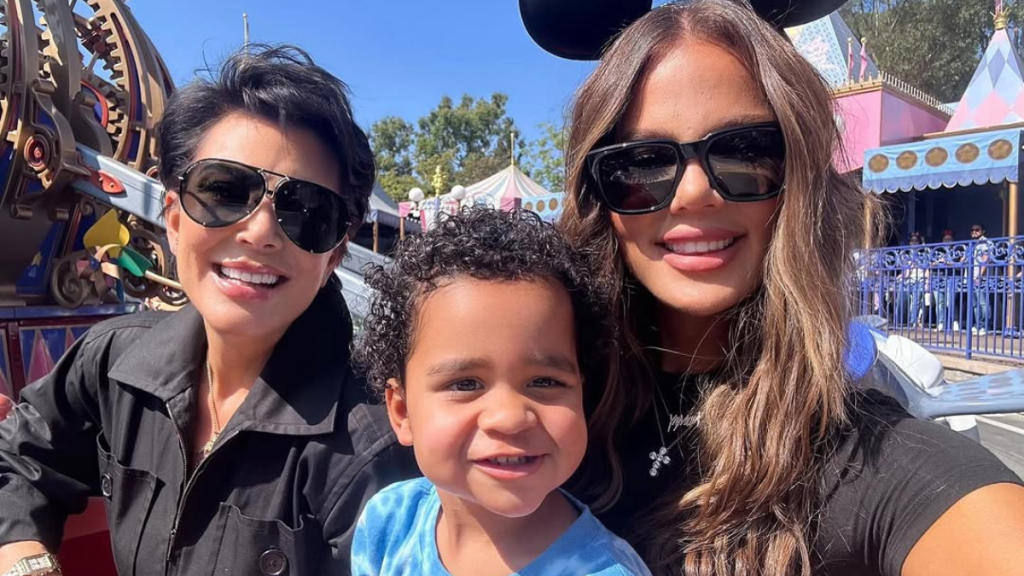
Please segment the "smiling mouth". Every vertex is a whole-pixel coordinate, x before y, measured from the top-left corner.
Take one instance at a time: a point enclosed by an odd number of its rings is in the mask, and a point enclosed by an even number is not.
[[[484,461],[497,466],[520,466],[532,463],[539,457],[535,456],[511,456],[509,457],[500,457],[490,458]]]
[[[273,288],[285,281],[284,277],[276,274],[266,273],[253,273],[234,268],[230,268],[218,265],[214,267],[220,277],[227,280],[248,285],[269,288]]]
[[[738,238],[734,237],[728,239],[713,241],[666,242],[661,244],[666,250],[675,254],[684,255],[700,255],[722,251],[734,244]]]

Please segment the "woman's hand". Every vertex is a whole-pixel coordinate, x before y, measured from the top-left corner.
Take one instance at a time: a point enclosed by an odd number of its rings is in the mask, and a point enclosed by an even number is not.
[[[9,398],[1,394],[0,395],[0,421],[4,420],[13,408],[13,401]]]

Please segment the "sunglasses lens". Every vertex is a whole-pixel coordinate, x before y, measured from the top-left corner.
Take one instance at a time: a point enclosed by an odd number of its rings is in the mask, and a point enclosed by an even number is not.
[[[661,144],[639,144],[603,154],[597,159],[596,172],[605,201],[612,210],[624,212],[641,212],[648,211],[658,206],[673,194],[679,163],[674,147]]]
[[[283,183],[277,190],[275,196],[275,210],[279,223],[286,234],[299,248],[316,253],[324,253],[338,246],[348,231],[350,220],[348,210],[343,199],[337,194],[322,186],[307,182],[293,180]]]
[[[196,222],[206,227],[220,227],[229,225],[239,221],[255,210],[263,196],[264,180],[262,175],[248,167],[226,162],[212,161],[195,164],[187,173],[181,191],[181,203],[187,215]]]
[[[780,129],[767,127],[753,129],[719,136],[708,142],[708,163],[719,190],[727,200],[755,200],[776,195],[782,190],[783,184],[785,153],[785,143]]]

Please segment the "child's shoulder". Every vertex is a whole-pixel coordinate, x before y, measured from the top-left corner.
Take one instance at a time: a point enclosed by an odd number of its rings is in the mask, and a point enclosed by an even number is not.
[[[386,515],[406,515],[411,510],[415,510],[437,498],[436,489],[430,481],[425,478],[421,477],[408,480],[396,482],[381,490],[371,498],[367,504],[367,510],[372,509],[377,513],[382,513]]]
[[[550,558],[562,566],[571,565],[574,569],[567,571],[576,574],[586,574],[590,576],[651,576],[650,571],[633,548],[627,542],[610,531],[591,513],[587,507],[571,496],[566,496],[582,511],[576,522],[555,546],[554,555]]]
[[[651,576],[649,569],[629,543],[617,536],[605,527],[595,518],[590,515],[596,525],[595,532],[595,537],[592,543],[592,548],[607,556],[608,562],[607,568],[598,572],[593,576]]]

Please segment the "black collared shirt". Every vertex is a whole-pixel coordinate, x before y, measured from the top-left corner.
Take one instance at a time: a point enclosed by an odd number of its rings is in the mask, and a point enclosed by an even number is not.
[[[0,544],[35,539],[56,551],[67,515],[83,511],[89,496],[105,497],[116,564],[120,575],[348,575],[350,538],[363,505],[375,492],[395,481],[418,475],[411,452],[398,445],[383,408],[369,398],[364,381],[353,376],[350,366],[351,320],[340,293],[327,288],[286,332],[246,399],[228,423],[209,457],[189,475],[186,458],[206,343],[202,318],[192,306],[173,314],[146,313],[125,316],[96,325],[65,354],[51,374],[25,389],[11,416],[0,424]]]

